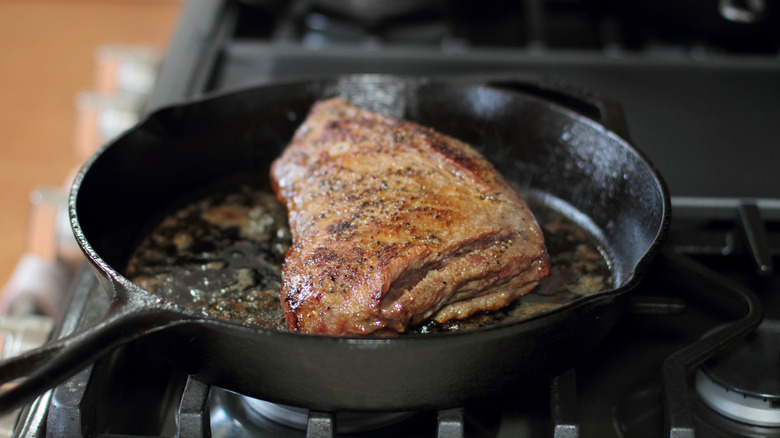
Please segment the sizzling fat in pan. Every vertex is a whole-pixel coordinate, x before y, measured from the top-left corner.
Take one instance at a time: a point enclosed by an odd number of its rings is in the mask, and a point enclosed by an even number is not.
[[[219,189],[171,212],[145,236],[132,255],[127,270],[127,276],[137,284],[170,301],[208,316],[252,326],[286,330],[279,302],[281,262],[290,243],[290,234],[284,209],[267,187],[237,184],[229,190]],[[539,285],[533,293],[518,300],[515,304],[495,312],[485,312],[464,320],[440,324],[429,321],[410,329],[408,333],[423,333],[470,329],[503,322],[513,322],[549,311],[579,298],[612,288],[613,281],[608,262],[597,238],[587,231],[587,227],[575,220],[576,212],[563,204],[532,193],[528,201],[543,230],[552,262],[552,274]]]

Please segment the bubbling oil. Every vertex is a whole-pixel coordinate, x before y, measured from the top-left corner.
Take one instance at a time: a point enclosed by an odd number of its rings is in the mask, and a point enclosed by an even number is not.
[[[205,195],[169,213],[145,235],[129,259],[126,276],[141,287],[175,304],[209,317],[267,329],[286,330],[280,303],[281,269],[284,256],[291,244],[291,236],[285,207],[278,201],[268,187],[241,184],[231,189]],[[485,312],[466,319],[442,324],[427,321],[407,331],[412,334],[466,330],[501,323],[517,321],[552,310],[580,298],[612,288],[613,281],[608,259],[596,238],[553,204],[529,199],[528,203],[543,231],[552,267],[551,274],[529,294],[522,297],[509,306],[496,312]]]

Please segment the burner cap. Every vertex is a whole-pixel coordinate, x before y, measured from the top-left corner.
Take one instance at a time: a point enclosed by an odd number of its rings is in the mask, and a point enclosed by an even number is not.
[[[704,363],[696,373],[696,389],[703,402],[717,412],[729,418],[746,423],[764,426],[780,426],[780,321],[765,320],[756,330],[732,347],[726,349]]]

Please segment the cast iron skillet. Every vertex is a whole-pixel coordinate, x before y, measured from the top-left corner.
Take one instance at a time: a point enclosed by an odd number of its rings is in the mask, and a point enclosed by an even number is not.
[[[50,388],[118,346],[137,338],[202,381],[269,401],[327,411],[352,410],[369,411],[426,409],[459,406],[552,376],[568,368],[601,341],[622,313],[628,291],[636,285],[667,232],[670,208],[665,186],[648,161],[625,140],[625,131],[616,107],[586,94],[560,90],[535,82],[496,82],[480,85],[470,81],[364,75],[262,86],[160,110],[93,156],[78,174],[68,203],[74,234],[112,299],[111,308],[99,323],[0,364],[0,382],[19,381],[0,395],[0,409],[9,409]],[[412,335],[389,339],[315,336],[245,326],[209,318],[171,303],[131,283],[120,273],[143,229],[167,207],[194,189],[235,174],[266,172],[316,99],[340,95],[366,108],[409,119],[477,145],[505,175],[530,185],[530,191],[570,205],[579,212],[574,218],[599,238],[611,261],[615,287],[524,320],[469,331]],[[577,112],[557,102],[575,105]]]

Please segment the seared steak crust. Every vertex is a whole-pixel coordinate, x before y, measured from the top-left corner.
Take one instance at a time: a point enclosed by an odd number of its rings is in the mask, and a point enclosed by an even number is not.
[[[532,289],[551,269],[540,229],[522,198],[483,156],[464,143],[417,124],[363,110],[339,98],[316,103],[280,158],[272,164],[272,183],[277,196],[288,208],[293,244],[285,258],[282,275],[281,302],[289,329],[304,332],[328,334],[366,334],[378,331],[403,332],[408,326],[432,317],[439,322],[501,308]]]

